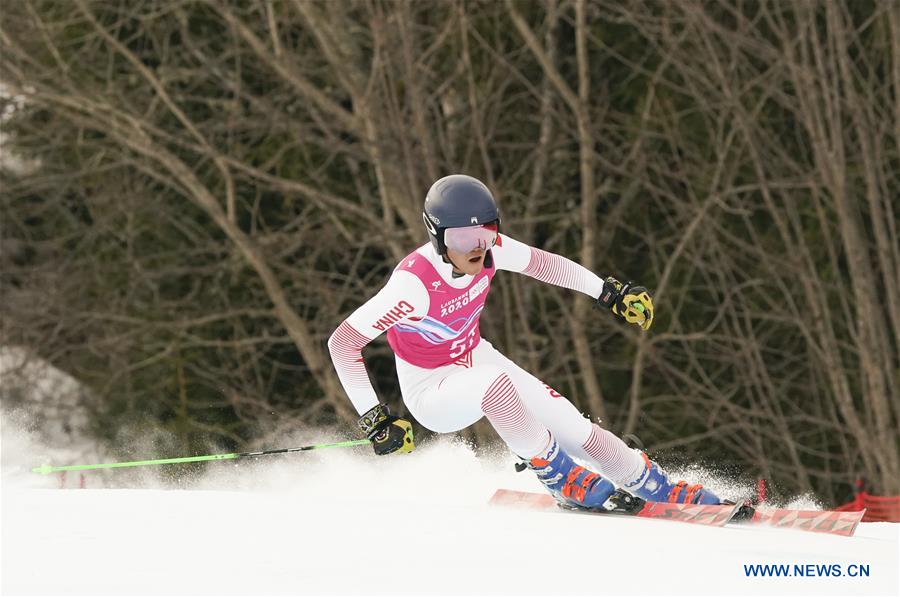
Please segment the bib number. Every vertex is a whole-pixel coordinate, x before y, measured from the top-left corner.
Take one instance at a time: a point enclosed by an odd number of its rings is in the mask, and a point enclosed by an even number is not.
[[[467,349],[471,349],[474,344],[477,331],[477,327],[473,327],[468,333],[467,335],[452,342],[451,347],[451,351],[449,355],[452,359],[461,356]]]

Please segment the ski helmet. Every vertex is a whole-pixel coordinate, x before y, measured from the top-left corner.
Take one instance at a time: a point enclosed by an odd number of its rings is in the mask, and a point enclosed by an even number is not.
[[[432,244],[439,255],[446,255],[447,248],[444,242],[444,233],[447,228],[452,228],[491,224],[496,224],[499,233],[500,216],[498,207],[489,189],[480,181],[470,176],[456,174],[441,178],[432,185],[426,196],[423,213],[425,226]]]

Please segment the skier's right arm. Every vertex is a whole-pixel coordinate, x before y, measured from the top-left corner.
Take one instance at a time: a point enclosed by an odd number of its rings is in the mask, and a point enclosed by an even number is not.
[[[408,422],[391,415],[386,406],[380,403],[366,371],[362,355],[362,348],[397,323],[411,317],[420,317],[427,314],[430,299],[422,282],[412,273],[397,269],[382,289],[343,321],[328,340],[328,347],[339,378],[349,398],[360,415],[359,425],[363,432],[372,440],[376,453],[384,454],[399,450],[411,449],[411,428]]]

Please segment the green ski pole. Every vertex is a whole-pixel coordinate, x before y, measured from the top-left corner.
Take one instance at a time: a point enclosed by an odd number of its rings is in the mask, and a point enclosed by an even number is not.
[[[231,460],[250,457],[306,451],[330,448],[347,447],[365,445],[371,442],[367,439],[312,445],[300,447],[252,452],[220,454],[176,458],[95,464],[59,466],[45,465],[31,469],[35,473],[46,474],[65,471],[78,471],[117,468],[184,463],[208,461]]]

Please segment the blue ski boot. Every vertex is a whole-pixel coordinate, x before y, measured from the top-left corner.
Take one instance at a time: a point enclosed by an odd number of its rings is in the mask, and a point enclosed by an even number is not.
[[[555,498],[563,505],[584,508],[602,508],[607,499],[616,492],[616,488],[609,480],[578,465],[561,449],[552,436],[547,451],[525,462],[526,467],[534,471],[538,478]]]
[[[690,485],[683,480],[672,483],[665,471],[656,463],[648,458],[646,454],[640,452],[646,465],[645,469],[637,479],[624,485],[625,489],[634,495],[648,501],[693,504],[720,504],[723,502],[717,496],[700,484]]]

